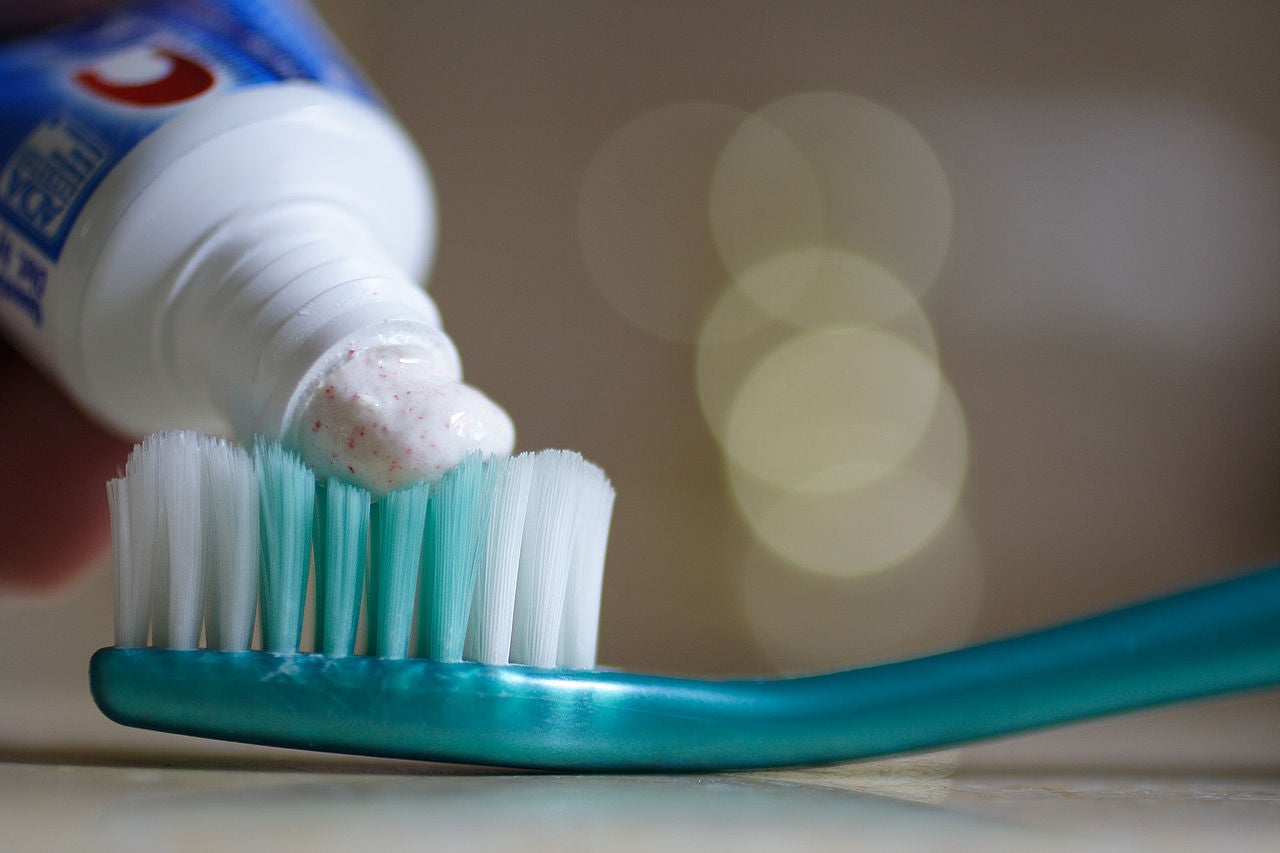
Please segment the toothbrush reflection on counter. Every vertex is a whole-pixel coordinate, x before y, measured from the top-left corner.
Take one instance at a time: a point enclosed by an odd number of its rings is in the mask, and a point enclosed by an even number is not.
[[[778,679],[696,680],[593,670],[604,551],[614,491],[600,470],[571,452],[551,451],[511,458],[471,456],[436,485],[413,487],[373,501],[361,489],[330,479],[319,484],[297,457],[272,442],[260,442],[251,454],[217,439],[179,432],[154,435],[136,449],[123,477],[109,484],[115,540],[117,645],[94,654],[90,671],[93,696],[107,716],[124,724],[204,737],[336,752],[557,770],[672,771],[739,769],[818,764],[916,751],[1182,700],[1280,684],[1280,564],[1237,578],[1031,633],[926,657],[825,674]],[[315,652],[299,652],[309,562],[315,551]],[[366,654],[354,654],[367,554]],[[248,651],[256,611],[260,613],[263,651]],[[203,625],[207,648],[196,649]]]

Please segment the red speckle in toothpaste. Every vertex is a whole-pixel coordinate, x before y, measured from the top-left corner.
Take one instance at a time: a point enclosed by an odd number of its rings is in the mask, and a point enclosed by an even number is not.
[[[354,474],[355,472],[355,468],[351,465],[347,465],[347,469],[349,473]]]
[[[322,423],[320,420],[316,420],[312,428],[312,432],[317,432],[321,429]]]

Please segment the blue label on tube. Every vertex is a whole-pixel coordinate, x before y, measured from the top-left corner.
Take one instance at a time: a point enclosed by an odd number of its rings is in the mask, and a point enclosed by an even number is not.
[[[38,327],[48,265],[58,259],[74,219],[106,174],[145,136],[187,107],[238,89],[290,79],[311,80],[373,102],[375,96],[307,8],[284,0],[164,0],[130,5],[28,38],[0,45],[0,298],[27,314]]]

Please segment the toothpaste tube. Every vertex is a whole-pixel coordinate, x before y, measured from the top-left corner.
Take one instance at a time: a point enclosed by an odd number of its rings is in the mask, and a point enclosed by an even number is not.
[[[0,45],[0,326],[19,348],[52,375],[85,410],[112,429],[134,435],[170,428],[281,437],[323,474],[339,476],[381,492],[440,475],[469,451],[510,453],[515,433],[504,411],[462,381],[460,363],[432,302],[420,286],[433,256],[436,224],[430,176],[412,144],[306,6],[279,0],[165,0],[129,5],[38,36]]]

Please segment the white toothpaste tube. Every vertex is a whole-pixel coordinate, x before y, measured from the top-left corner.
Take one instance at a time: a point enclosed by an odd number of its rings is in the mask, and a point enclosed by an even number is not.
[[[286,439],[322,474],[338,475],[380,492],[439,476],[470,450],[510,453],[515,433],[504,411],[462,381],[457,351],[441,329],[436,307],[421,287],[433,255],[437,222],[430,178],[414,146],[305,6],[280,0],[164,0],[116,9],[34,37],[0,45],[0,328],[93,416],[116,431],[136,435],[169,428],[190,428],[248,438],[257,433]]]

